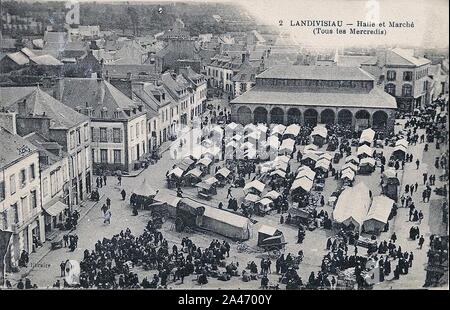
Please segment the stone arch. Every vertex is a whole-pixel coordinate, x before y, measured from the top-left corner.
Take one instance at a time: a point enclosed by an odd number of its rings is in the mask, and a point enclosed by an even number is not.
[[[318,114],[317,110],[313,109],[307,109],[304,113],[304,123],[312,126],[316,126],[318,121]]]
[[[277,107],[274,107],[270,112],[270,119],[271,123],[282,124],[284,123],[284,112],[281,108]]]
[[[250,108],[246,106],[242,106],[237,109],[237,115],[238,123],[245,125],[251,123],[252,121],[252,113]]]
[[[263,107],[256,107],[254,111],[254,122],[257,123],[267,123],[267,117],[268,113],[266,109]]]
[[[352,121],[353,115],[351,111],[347,109],[343,109],[338,112],[338,124],[345,125],[351,125],[352,123]]]
[[[301,113],[299,109],[295,108],[290,108],[287,112],[287,121],[288,125],[293,124],[300,124],[301,122]]]
[[[388,115],[385,111],[379,110],[373,114],[372,119],[373,128],[376,129],[382,130],[386,129],[388,119]]]
[[[355,113],[356,123],[356,128],[359,130],[365,129],[370,127],[370,113],[366,110],[360,110]]]
[[[326,124],[334,124],[335,122],[335,116],[336,118],[335,112],[331,109],[324,109],[320,114],[321,123]]]

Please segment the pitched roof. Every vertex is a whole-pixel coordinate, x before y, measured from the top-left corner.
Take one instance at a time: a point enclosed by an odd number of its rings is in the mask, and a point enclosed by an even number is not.
[[[353,93],[331,92],[304,92],[288,90],[262,89],[260,86],[256,86],[235,99],[230,104],[263,104],[286,105],[328,106],[339,107],[339,106],[352,107],[383,108],[388,108],[397,109],[396,99],[388,94],[382,89],[378,87],[374,87],[369,93]]]
[[[421,66],[430,63],[431,63],[431,61],[425,58],[418,58],[413,55],[413,51],[399,48],[393,48],[395,49],[388,50],[386,53],[386,64],[396,66],[394,65]]]
[[[50,128],[55,129],[68,129],[88,120],[88,117],[73,110],[54,98],[38,87],[2,87],[0,90],[0,106],[18,111],[18,104],[24,100],[26,100],[26,114],[29,115],[42,117],[44,114],[51,119],[50,124]]]
[[[37,65],[54,66],[60,66],[64,65],[57,59],[50,55],[42,55],[40,56],[30,57],[30,60],[37,64]]]
[[[15,163],[33,153],[37,151],[37,148],[32,144],[23,138],[18,135],[15,135],[10,132],[2,127],[0,127],[0,141],[2,142],[2,146],[0,149],[0,170]]]
[[[365,64],[376,63],[377,57],[375,56],[357,56],[343,55],[339,55],[338,58],[337,64],[338,66],[347,67],[358,67],[362,65],[360,64]]]
[[[269,69],[258,75],[258,78],[266,78],[289,79],[319,80],[356,80],[373,81],[373,77],[369,74],[360,68],[331,66],[310,66],[294,65],[284,66],[277,66]]]
[[[29,59],[26,55],[19,51],[19,52],[12,53],[5,55],[8,57],[17,64],[20,65],[24,65],[29,63]]]
[[[121,92],[115,87],[105,80],[89,78],[64,78],[62,81],[63,84],[61,101],[65,104],[73,108],[78,108],[87,107],[92,108],[94,118],[101,118],[101,112],[106,110],[109,119],[113,118],[113,112],[119,112],[119,119],[128,119],[140,113],[135,114],[131,111],[129,117],[123,110],[131,110],[137,108],[136,104],[128,97]]]
[[[61,151],[62,147],[56,142],[52,142],[48,140],[38,133],[34,132],[22,137],[31,143],[38,149],[39,153],[45,155],[47,158],[47,162],[40,161],[41,168],[45,168],[59,161],[63,158],[64,154],[62,150]],[[57,155],[49,151],[49,149],[57,149],[61,152],[61,156],[57,156]]]

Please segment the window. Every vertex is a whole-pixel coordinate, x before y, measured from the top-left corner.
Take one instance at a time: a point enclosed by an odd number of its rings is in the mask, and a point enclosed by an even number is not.
[[[385,91],[389,94],[393,96],[395,96],[396,87],[395,84],[390,83],[385,86]]]
[[[94,130],[95,130],[92,126],[91,129],[91,141],[94,142],[97,140],[94,138]]]
[[[5,198],[5,183],[2,181],[0,181],[0,201],[3,201]]]
[[[89,151],[89,147],[86,147],[84,153],[86,165],[86,168],[89,168],[90,166]]]
[[[57,171],[55,170],[50,173],[50,185],[51,197],[53,197],[57,194],[59,185],[58,184]]]
[[[17,203],[15,203],[11,205],[11,208],[13,212],[12,215],[12,221],[15,225],[16,224],[19,222],[18,207]]]
[[[35,178],[35,164],[31,164],[30,167],[30,181],[34,180]]]
[[[75,134],[73,130],[71,133],[70,131],[70,149],[73,149],[75,146]]]
[[[25,197],[21,197],[21,203],[22,215],[22,219],[26,219],[28,217],[29,209],[28,200],[26,195]]]
[[[24,188],[26,184],[26,173],[25,169],[21,169],[19,175],[19,184],[21,188]]]
[[[89,140],[89,135],[88,124],[85,124],[84,127],[84,140],[87,141]]]
[[[107,142],[107,128],[100,128],[100,142]]]
[[[95,163],[96,162],[95,159],[95,151],[93,148],[91,151],[92,162]]]
[[[108,151],[105,149],[101,149],[100,152],[100,158],[101,156],[100,161],[102,163],[107,163],[108,161]]]
[[[141,122],[141,134],[144,134],[144,130],[145,126],[143,119]]]
[[[113,128],[113,142],[116,143],[121,143],[121,129],[119,128]]]
[[[412,71],[406,71],[404,72],[403,73],[403,80],[406,81],[412,81],[413,73]]]
[[[10,194],[13,195],[16,191],[16,183],[15,174],[14,174],[10,176]]]
[[[130,126],[130,128],[131,140],[134,140],[134,132],[135,134],[134,130],[134,126]]]
[[[396,71],[392,70],[388,70],[387,73],[387,79],[388,81],[392,81],[396,80]]]
[[[45,198],[48,194],[48,179],[46,176],[43,180],[42,185],[42,189],[43,195]]]
[[[412,86],[408,84],[404,84],[406,85],[403,85],[402,90],[402,96],[407,97],[412,95]]]
[[[119,164],[121,163],[121,150],[114,150],[114,163]]]
[[[77,145],[80,145],[81,143],[81,132],[79,128],[76,130]]]
[[[136,125],[136,137],[138,138],[140,134],[140,125],[138,122]]]
[[[32,210],[36,208],[37,208],[37,197],[36,190],[32,190],[34,191],[31,191],[30,202]]]

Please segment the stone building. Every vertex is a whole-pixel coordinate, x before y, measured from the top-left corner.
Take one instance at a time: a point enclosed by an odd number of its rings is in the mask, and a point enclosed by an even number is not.
[[[289,124],[294,123],[315,125],[319,123],[336,123],[349,125],[358,130],[370,127],[379,130],[393,131],[394,126],[396,106],[395,98],[384,92],[382,88],[377,87],[372,76],[359,68],[331,66],[278,66],[267,70],[256,77],[256,85],[250,90],[231,101],[232,119],[237,122],[244,124],[251,123],[278,123]]]

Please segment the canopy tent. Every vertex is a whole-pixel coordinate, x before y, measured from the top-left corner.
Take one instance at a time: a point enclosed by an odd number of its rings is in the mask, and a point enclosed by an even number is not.
[[[313,130],[311,134],[311,136],[319,136],[323,138],[326,138],[328,134],[328,131],[325,126],[321,125],[317,125]]]
[[[373,141],[375,136],[375,132],[373,129],[369,128],[363,130],[360,137],[359,143],[361,144],[365,143],[372,144]]]
[[[387,169],[383,172],[383,176],[386,178],[391,179],[397,179],[398,181],[398,178],[396,170],[393,168],[389,168]]]
[[[376,163],[375,159],[369,157],[361,159],[360,166],[367,165],[372,166],[370,167],[374,167],[376,164]]]
[[[367,155],[367,156],[371,157],[373,156],[373,152],[372,148],[366,145],[363,145],[358,147],[357,154],[359,156],[363,155]]]
[[[236,141],[232,140],[228,142],[225,147],[227,148],[225,149],[227,149],[231,148],[236,149],[240,147],[239,145]]]
[[[368,212],[365,220],[363,226],[365,232],[375,232],[380,233],[388,222],[391,211],[395,201],[385,196],[378,196],[374,197],[370,208]]]
[[[274,163],[272,162],[265,162],[267,163],[263,163],[259,165],[259,172],[261,173],[265,173],[269,172],[274,169]]]
[[[404,139],[401,139],[397,141],[396,140],[395,146],[400,146],[398,145],[402,146],[407,149],[407,148],[409,144],[407,140],[403,138]]]
[[[231,171],[225,167],[224,167],[220,169],[219,169],[216,174],[216,175],[220,175],[224,177],[225,178],[226,178],[230,175]]]
[[[291,190],[292,191],[293,191],[300,188],[304,190],[305,192],[309,192],[312,188],[313,184],[313,181],[306,177],[302,177],[297,179],[292,183]]]
[[[328,153],[324,153],[319,156],[319,160],[324,159],[325,159],[331,162],[331,161],[333,158],[334,157],[330,154]]]
[[[212,159],[208,157],[203,157],[205,158],[201,158],[197,163],[197,165],[199,165],[207,167],[212,163]]]
[[[291,124],[285,129],[284,134],[285,135],[291,135],[295,137],[300,133],[301,127],[299,125],[295,124]]]
[[[277,134],[282,135],[284,132],[286,128],[287,127],[281,124],[276,124],[271,130],[271,135]]]
[[[286,172],[280,169],[278,169],[276,170],[271,172],[270,175],[273,176],[278,176],[282,178],[285,178],[286,176]]]
[[[251,223],[249,219],[245,217],[241,216],[225,210],[221,210],[213,207],[205,206],[205,213],[204,211],[201,227],[205,229],[235,240],[242,240],[240,241],[248,240],[252,234]]]
[[[355,177],[355,173],[352,169],[348,168],[342,171],[341,179],[348,179],[349,181],[353,181]]]
[[[47,214],[55,217],[62,213],[67,207],[68,209],[68,205],[59,200],[57,200],[54,204],[50,205],[47,205],[43,206],[44,209]]]
[[[284,238],[283,233],[279,230],[271,226],[266,225],[262,224],[258,231],[258,241],[257,245],[259,246],[264,245],[265,241],[271,238],[279,236],[280,238],[280,242],[282,243],[284,242]]]
[[[274,160],[274,162],[280,162],[289,163],[290,159],[291,159],[290,157],[286,155],[281,155],[283,156],[277,156]]]
[[[268,128],[267,126],[262,123],[258,123],[257,126],[257,128],[260,132],[265,134],[267,132]]]
[[[205,183],[210,185],[214,185],[220,181],[216,180],[218,179],[214,177],[209,177],[208,179],[204,180]]]
[[[279,162],[274,162],[274,169],[278,169],[283,171],[286,172],[288,168],[289,164],[284,162],[278,161]]]
[[[181,177],[183,175],[184,171],[178,167],[175,167],[175,168],[170,171],[169,170],[168,176],[172,176],[173,175],[177,177]]]
[[[310,151],[316,151],[318,150],[318,146],[313,144],[309,144],[305,146],[303,151],[305,152],[303,153],[306,153]]]
[[[199,168],[195,168],[190,170],[186,173],[186,176],[192,176],[200,178],[199,177],[201,176],[202,172]]]
[[[281,196],[281,194],[280,194],[274,190],[273,190],[271,191],[270,191],[263,196],[269,198],[273,200],[274,200]]]
[[[271,136],[267,139],[266,146],[269,146],[274,149],[278,149],[280,145],[280,142],[277,136]]]
[[[303,177],[306,177],[313,181],[315,177],[316,173],[313,170],[306,166],[302,166],[297,170],[297,174],[296,179]],[[301,169],[302,168],[304,169]]]
[[[347,163],[352,162],[357,165],[359,164],[359,158],[353,155],[350,155],[346,157],[345,162]]]
[[[393,150],[393,153],[400,152],[401,152],[405,154],[407,153],[407,148],[405,146],[401,145],[396,145]]]
[[[202,154],[202,147],[199,145],[194,145],[192,149],[189,154],[189,156],[195,159],[195,160],[199,160],[201,158]]]
[[[211,130],[211,132],[213,132],[217,134],[223,135],[224,130],[223,129],[220,125],[215,125]]]
[[[302,162],[307,160],[311,160],[315,162],[317,162],[319,160],[319,156],[318,155],[314,153],[308,152],[309,153],[305,153],[302,159]]]
[[[326,171],[328,171],[330,163],[329,161],[325,159],[321,159],[316,162],[315,166],[316,170],[318,168],[322,169]]]
[[[256,196],[258,195],[250,194],[250,193],[246,195],[244,199],[246,202],[250,202],[254,203],[260,200],[260,197]]]
[[[364,183],[359,183],[355,186],[346,188],[340,195],[337,201],[335,208],[333,212],[333,217],[336,222],[343,224],[347,226],[352,224],[361,231],[363,223],[366,218],[371,203],[371,199],[369,194],[369,190]]]
[[[354,164],[352,162],[348,162],[342,166],[341,171],[343,171],[349,169],[355,172],[355,174],[358,170],[358,167]]]
[[[288,138],[283,140],[281,145],[279,149],[280,152],[285,151],[289,152],[293,152],[295,145],[295,140]]]
[[[246,191],[250,189],[254,189],[261,193],[264,191],[265,185],[265,184],[258,180],[253,180],[245,185],[243,190]]]
[[[256,203],[266,206],[267,206],[273,203],[274,202],[270,199],[271,198],[265,197],[261,199]]]
[[[261,135],[260,131],[258,130],[256,130],[244,136],[244,139],[255,140],[259,140]]]
[[[212,147],[205,149],[203,153],[205,156],[209,156],[213,158],[219,157],[218,156],[221,152],[221,148],[216,146],[212,146]]]
[[[228,131],[233,131],[233,132],[238,130],[241,129],[242,129],[242,125],[232,122],[230,123],[225,126],[225,130]]]
[[[198,188],[204,189],[206,190],[210,190],[213,186],[213,184],[208,183],[204,181],[202,181],[200,182],[195,185]]]
[[[153,203],[150,205],[153,206],[164,205],[169,213],[169,217],[170,216],[174,218],[176,217],[176,209],[178,205],[182,198],[176,196],[164,191],[159,191],[153,199]]]
[[[133,189],[133,193],[139,196],[146,196],[144,197],[154,196],[157,194],[157,190],[152,187],[147,181],[148,180],[144,178],[144,179],[140,185],[137,188]]]
[[[246,149],[255,149],[255,145],[253,144],[249,141],[246,142],[242,144],[241,143],[241,148],[245,150]]]

